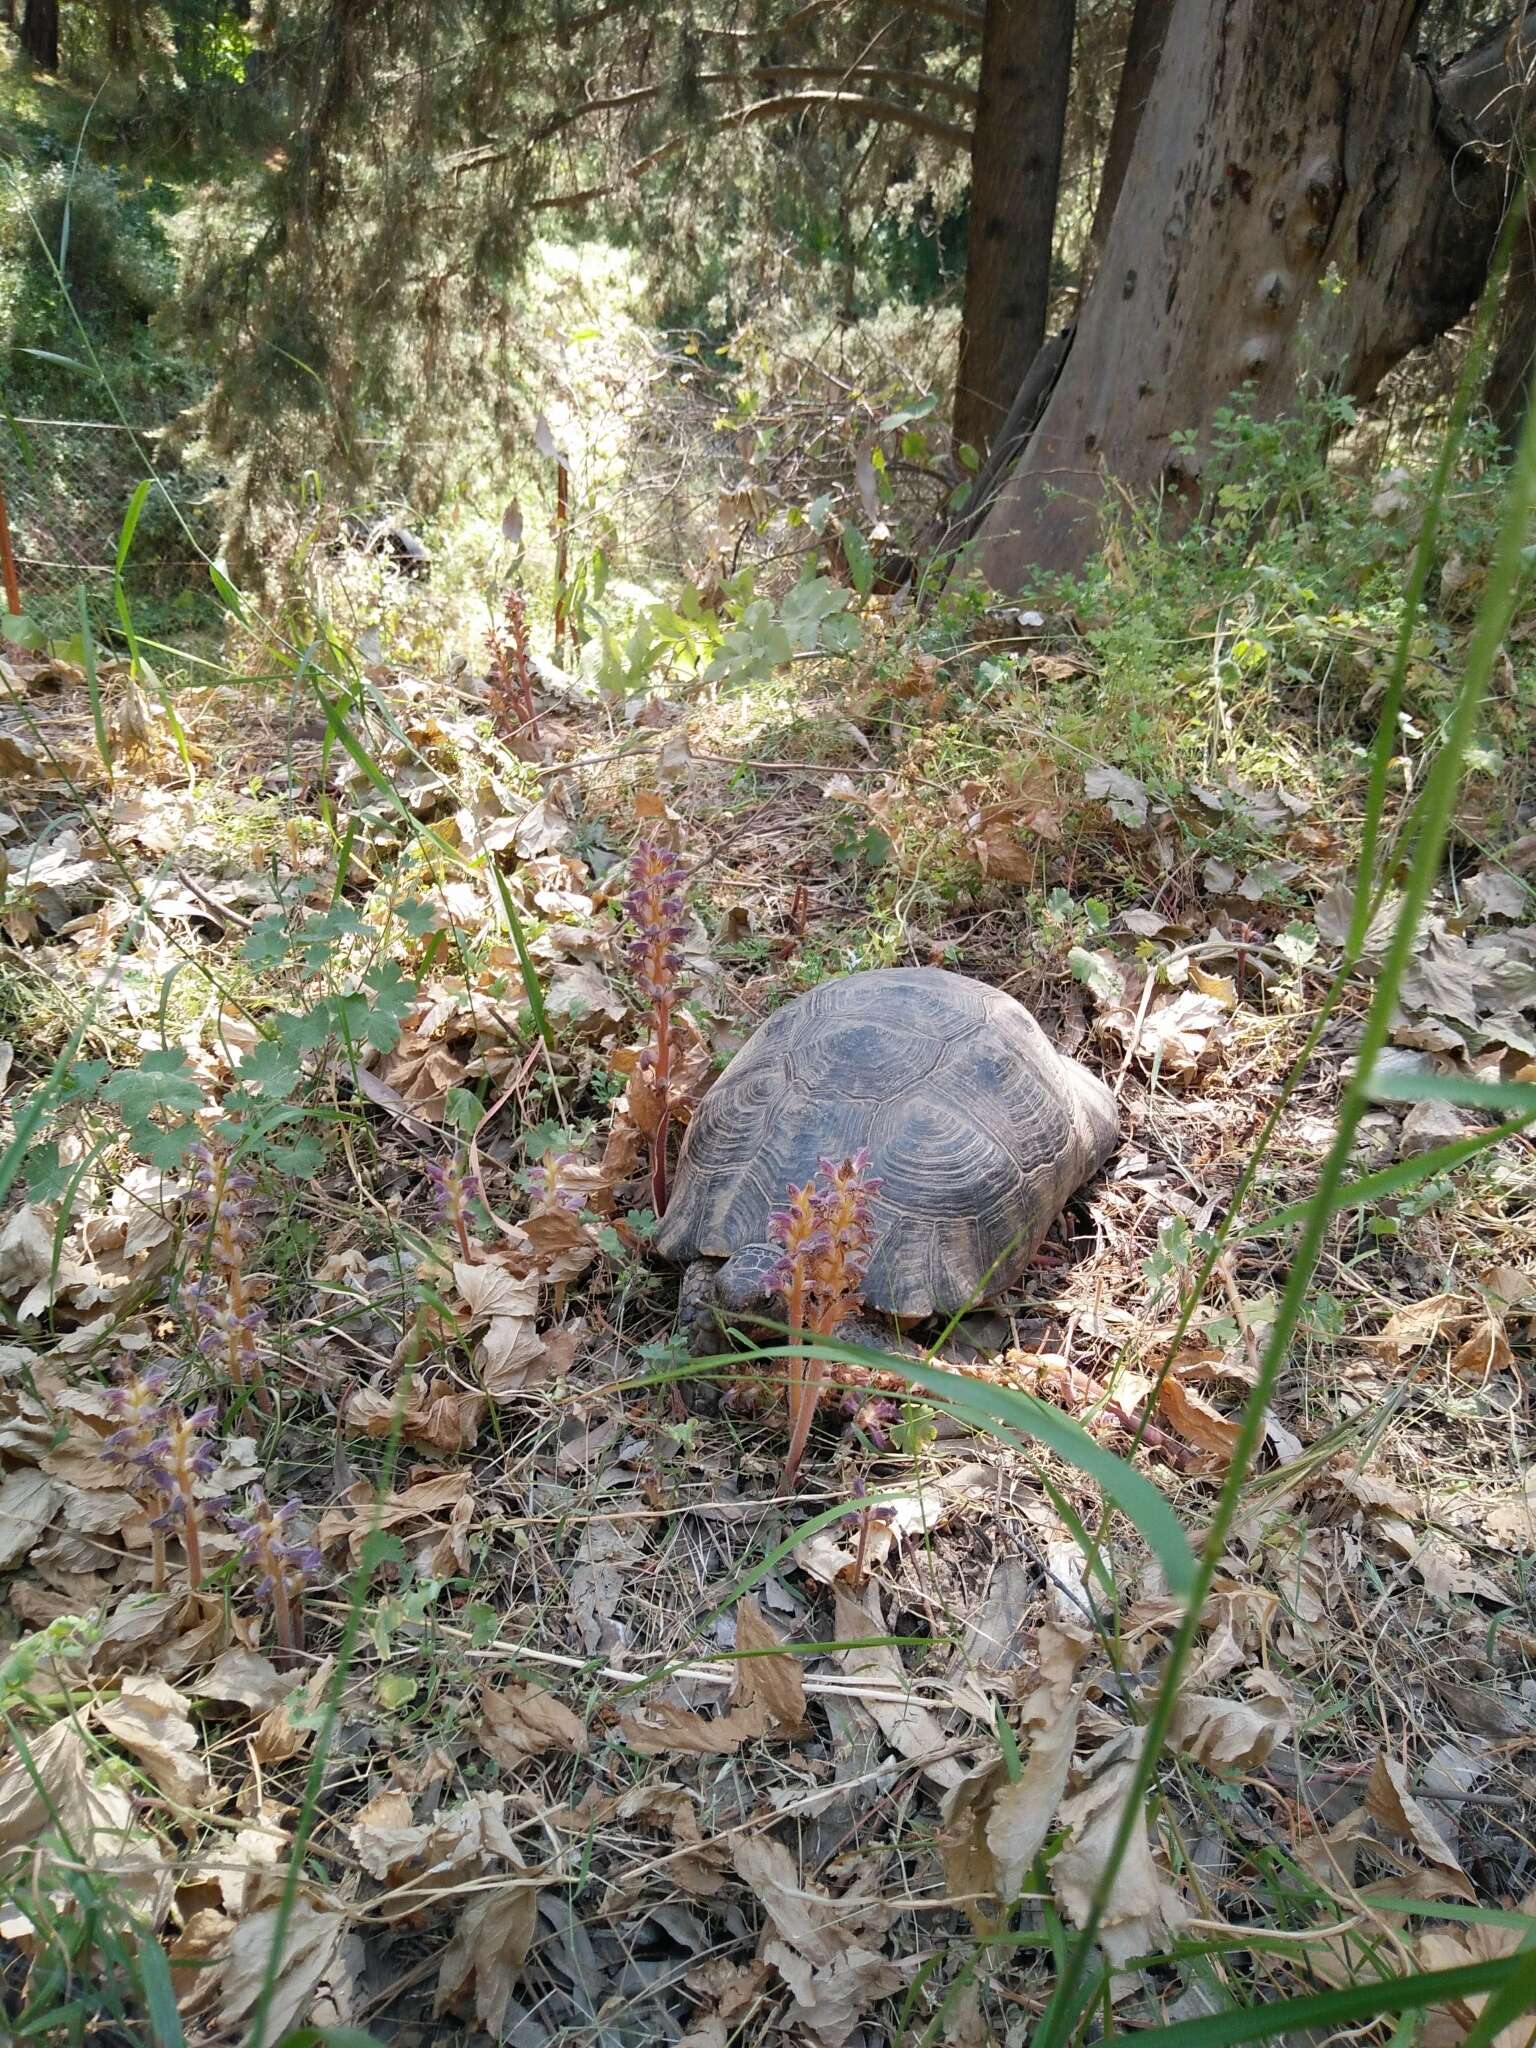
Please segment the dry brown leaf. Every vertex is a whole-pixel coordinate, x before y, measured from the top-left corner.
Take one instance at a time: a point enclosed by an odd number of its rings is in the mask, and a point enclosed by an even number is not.
[[[282,1940],[277,1970],[272,1974],[274,1989],[265,2017],[265,2039],[275,2042],[300,2022],[329,2026],[350,2021],[356,2014],[356,1979],[361,1960],[361,1943],[348,1935],[348,1916],[300,1898],[295,1901]],[[279,1907],[270,1906],[252,1914],[237,1925],[229,1940],[222,1981],[221,2016],[226,2026],[238,2029],[253,2015],[269,1976],[269,1961],[277,1943]]]
[[[581,1719],[543,1687],[513,1682],[498,1690],[483,1685],[479,1695],[483,1717],[479,1742],[485,1753],[504,1766],[515,1769],[528,1759],[553,1749],[576,1755],[585,1751],[588,1737]]]
[[[1163,1378],[1157,1393],[1157,1408],[1173,1429],[1184,1439],[1223,1464],[1229,1463],[1240,1427],[1171,1373]]]
[[[570,1611],[579,1628],[589,1653],[612,1646],[616,1607],[643,1556],[641,1548],[622,1526],[609,1520],[591,1520],[575,1550],[569,1585]]]
[[[401,1788],[391,1786],[383,1789],[368,1800],[350,1823],[347,1831],[360,1861],[372,1876],[382,1881],[388,1877],[391,1859],[397,1853],[400,1834],[413,1826],[413,1802]]]
[[[476,2024],[497,2039],[503,2038],[503,2019],[537,1929],[539,1881],[527,1879],[475,1899],[461,1916],[441,1961],[433,2011],[436,2017],[469,2004]]]
[[[99,1699],[92,1712],[96,1724],[134,1756],[164,1795],[181,1807],[197,1807],[212,1801],[213,1785],[196,1733],[189,1719],[189,1701],[161,1678],[152,1676],[123,1677],[117,1699]]]
[[[175,1878],[161,1842],[135,1825],[133,1804],[122,1785],[90,1776],[92,1757],[84,1738],[71,1720],[63,1720],[39,1735],[27,1737],[27,1758],[14,1753],[0,1769],[0,1852],[24,1852],[46,1882],[50,1858],[46,1853],[39,1860],[34,1844],[61,1837],[54,1852],[77,1857],[130,1908],[158,1927],[169,1907]],[[59,1895],[54,1902],[61,1912],[69,1902]]]
[[[841,2048],[875,2002],[902,1989],[918,1964],[915,1956],[895,1964],[874,1946],[883,1940],[892,1916],[884,1902],[854,1893],[839,1898],[801,1879],[793,1857],[783,1845],[765,1835],[738,1839],[731,1852],[735,1868],[762,1905],[773,1932],[764,1936],[760,1956],[775,1969],[793,1995],[789,2023],[801,2026],[826,2048]]]
[[[745,1654],[737,1667],[735,1699],[742,1706],[762,1704],[779,1730],[790,1737],[803,1731],[805,1723],[805,1695],[801,1659],[783,1650],[784,1639],[762,1613],[756,1597],[748,1595],[737,1606],[736,1650]]]
[[[1256,1768],[1292,1730],[1292,1703],[1288,1689],[1268,1671],[1255,1670],[1243,1681],[1251,1699],[1240,1701],[1192,1692],[1181,1694],[1168,1735],[1171,1743],[1208,1767]]]
[[[1076,1737],[1080,1702],[1075,1674],[1091,1643],[1086,1635],[1053,1622],[1041,1627],[1039,1645],[1041,1679],[1022,1706],[1017,1733],[1024,1766],[1016,1779],[1010,1779],[1007,1760],[1000,1756],[960,1781],[945,1803],[941,1855],[949,1894],[965,1898],[972,1920],[983,1933],[1000,1924],[1021,1888],[1051,1826],[1066,1786]],[[1001,1902],[994,1910],[979,1903],[979,1893]]]
[[[1479,1311],[1479,1304],[1468,1296],[1442,1294],[1394,1310],[1381,1331],[1374,1337],[1367,1340],[1371,1348],[1388,1359],[1401,1359],[1431,1343],[1449,1326],[1462,1324]]]
[[[416,1919],[432,1907],[441,1891],[456,1889],[498,1867],[521,1868],[505,1818],[506,1793],[476,1792],[455,1808],[444,1809],[418,1825],[410,1823],[410,1802],[404,1793],[391,1789],[377,1795],[352,1826],[351,1837],[359,1859],[370,1874],[391,1888],[369,1909],[388,1922]]]
[[[911,1694],[911,1685],[894,1645],[851,1648],[837,1653],[842,1670],[867,1681],[872,1690],[860,1696],[860,1705],[871,1715],[892,1747],[922,1769],[924,1775],[947,1792],[957,1786],[965,1775],[956,1760],[946,1753],[949,1743],[936,1717]],[[865,1589],[862,1604],[839,1584],[835,1588],[837,1641],[853,1641],[886,1633],[878,1589],[872,1585]],[[895,1693],[900,1698],[879,1697]]]
[[[427,1379],[412,1378],[407,1386],[403,1410],[399,1396],[380,1389],[355,1387],[346,1398],[342,1412],[349,1428],[363,1435],[381,1438],[391,1436],[398,1425],[403,1440],[409,1444],[446,1454],[458,1454],[474,1445],[487,1408],[484,1395],[462,1387],[445,1375]]]
[[[494,1400],[508,1399],[546,1376],[544,1345],[537,1332],[535,1318],[540,1288],[536,1277],[512,1275],[503,1265],[454,1261],[453,1277],[467,1309],[466,1332],[486,1325],[474,1357],[484,1391]]]
[[[1005,803],[986,807],[972,821],[970,844],[984,876],[997,881],[1026,884],[1032,880],[1040,859],[1039,851],[1025,844],[1021,834],[1022,821],[1017,805]],[[1055,837],[1061,836],[1059,818]]]
[[[0,1480],[0,1570],[8,1570],[27,1557],[52,1522],[65,1498],[64,1488],[34,1469],[21,1469],[10,1473]]]
[[[1421,1970],[1440,1970],[1501,1959],[1517,1952],[1524,1938],[1521,1928],[1474,1923],[1464,1926],[1428,1927],[1415,1940],[1416,1961]],[[1457,2048],[1474,2026],[1490,1994],[1476,1992],[1452,2003],[1430,2008],[1425,2017],[1423,2036],[1424,2048]],[[1490,2048],[1531,2048],[1534,2027],[1528,2012],[1513,2020],[1493,2036]],[[1536,1912],[1536,1892],[1529,1893],[1516,1910],[1529,1920]]]
[[[1239,997],[1235,981],[1230,977],[1213,974],[1204,970],[1197,961],[1191,959],[1188,963],[1189,978],[1200,993],[1215,1000],[1222,1009],[1230,1012],[1237,1008]]]
[[[1101,1748],[1078,1775],[1080,1782],[1058,1808],[1058,1822],[1069,1830],[1068,1842],[1051,1863],[1051,1880],[1060,1907],[1072,1925],[1083,1926],[1104,1873],[1130,1790],[1142,1733],[1138,1730]],[[1182,1900],[1158,1871],[1142,1811],[1114,1879],[1097,1936],[1111,1964],[1118,1970],[1134,1956],[1163,1950],[1170,1929],[1177,1928],[1187,1916]]]
[[[1514,1364],[1514,1355],[1501,1324],[1491,1318],[1458,1346],[1451,1358],[1451,1370],[1458,1377],[1480,1382],[1492,1372],[1509,1369]]]
[[[211,1966],[224,1955],[237,1921],[217,1908],[208,1905],[191,1913],[167,1952],[178,2009],[185,2019],[197,2016],[217,1993],[220,1971]]]
[[[345,1497],[346,1503],[331,1507],[321,1518],[317,1540],[323,1551],[344,1540],[348,1542],[352,1563],[358,1562],[364,1542],[372,1530],[403,1530],[416,1523],[427,1523],[473,1503],[472,1476],[467,1468],[462,1467],[418,1481],[378,1503],[367,1481],[358,1482]]]
[[[256,1759],[263,1765],[287,1761],[308,1745],[314,1733],[313,1718],[325,1699],[335,1667],[334,1657],[328,1657],[316,1669],[304,1686],[293,1691],[263,1718],[251,1741]]]
[[[710,1717],[671,1702],[659,1701],[646,1707],[646,1720],[634,1715],[620,1715],[619,1726],[625,1742],[642,1755],[671,1754],[732,1755],[745,1743],[767,1734],[773,1720],[765,1703],[758,1701]]]
[[[1470,1903],[1476,1903],[1476,1893],[1454,1853],[1427,1812],[1410,1791],[1406,1767],[1384,1754],[1377,1754],[1367,1785],[1365,1803],[1371,1818],[1388,1834],[1408,1840],[1437,1874],[1440,1895],[1449,1894]]]

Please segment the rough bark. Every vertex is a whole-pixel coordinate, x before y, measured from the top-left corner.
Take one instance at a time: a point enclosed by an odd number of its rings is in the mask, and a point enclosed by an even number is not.
[[[1528,14],[1493,34],[1446,69],[1438,83],[1442,104],[1481,139],[1505,166],[1507,188],[1513,197],[1521,180],[1520,140],[1529,138],[1533,111],[1536,107],[1536,21]],[[1523,421],[1536,357],[1536,203],[1528,202],[1525,219],[1515,238],[1505,292],[1498,318],[1495,353],[1485,385],[1485,401],[1505,447],[1514,447]]]
[[[1174,0],[1136,0],[1132,15],[1089,242],[1094,253],[1102,251],[1143,114],[1151,93]]]
[[[1094,547],[1108,478],[1142,498],[1160,496],[1172,519],[1198,504],[1203,452],[1215,412],[1239,386],[1260,418],[1284,413],[1310,378],[1364,396],[1409,349],[1444,331],[1471,303],[1485,276],[1503,202],[1502,176],[1441,101],[1430,73],[1404,55],[1418,0],[1289,0],[1173,0],[1156,86],[1140,123],[1099,271],[1084,306],[1071,352],[1027,451],[987,517],[975,549],[979,568],[998,590],[1020,590],[1034,569],[1075,570]]]
[[[18,33],[21,46],[33,63],[43,70],[57,71],[59,61],[59,0],[28,0]]]
[[[1054,228],[1075,28],[1076,0],[987,0],[982,39],[979,94],[971,141],[971,183],[964,302],[954,410],[954,438],[985,451],[1001,425],[1046,332]]]

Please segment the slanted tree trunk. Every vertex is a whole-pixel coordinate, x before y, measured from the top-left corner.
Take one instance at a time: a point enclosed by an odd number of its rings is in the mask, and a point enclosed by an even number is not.
[[[24,51],[40,69],[56,72],[59,62],[59,0],[27,0],[19,31],[19,40]]]
[[[1172,0],[1135,0],[1090,236],[1091,250],[1101,253],[1124,180],[1124,176],[1143,113],[1150,98],[1172,7]]]
[[[1172,0],[1156,82],[1139,124],[1100,264],[1062,372],[1022,459],[987,514],[976,545],[977,564],[996,589],[1019,591],[1036,568],[1075,570],[1094,548],[1108,478],[1178,517],[1198,504],[1202,461],[1215,411],[1240,386],[1260,418],[1287,411],[1309,378],[1364,396],[1408,350],[1442,332],[1468,308],[1484,280],[1505,196],[1502,175],[1443,101],[1429,72],[1404,54],[1418,0]]]
[[[984,451],[1001,425],[1045,334],[1055,219],[1075,27],[1076,0],[987,0],[983,25],[979,93],[973,129],[964,304],[954,411],[954,439]]]

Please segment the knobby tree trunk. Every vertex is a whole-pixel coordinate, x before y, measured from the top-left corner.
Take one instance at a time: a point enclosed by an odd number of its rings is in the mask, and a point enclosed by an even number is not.
[[[24,51],[40,69],[56,72],[59,62],[59,0],[28,0],[19,30],[19,40]]]
[[[1504,197],[1502,175],[1443,101],[1430,74],[1404,54],[1418,0],[1287,0],[1172,0],[1155,87],[1139,121],[1098,272],[1081,312],[1072,347],[1034,435],[980,528],[975,561],[997,590],[1020,591],[1034,569],[1076,570],[1094,549],[1108,479],[1178,516],[1198,504],[1203,453],[1215,412],[1239,386],[1260,418],[1284,413],[1310,378],[1364,397],[1408,350],[1442,332],[1469,307],[1485,277]]]
[[[1076,0],[987,0],[983,25],[979,91],[972,138],[967,262],[954,413],[955,440],[983,451],[994,438],[1045,335],[1052,250],[1075,27]]]

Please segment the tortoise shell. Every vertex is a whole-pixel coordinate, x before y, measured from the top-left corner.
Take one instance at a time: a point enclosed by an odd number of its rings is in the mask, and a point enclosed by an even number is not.
[[[839,1159],[867,1147],[881,1187],[875,1203],[876,1241],[863,1295],[870,1308],[911,1316],[953,1311],[1011,1286],[1072,1191],[1097,1171],[1119,1142],[1115,1101],[1100,1080],[1053,1048],[1028,1010],[1003,991],[941,969],[899,968],[863,972],[822,984],[768,1017],[701,1102],[683,1141],[673,1195],[655,1242],[672,1260],[723,1259],[767,1239],[769,1213],[827,1157]]]

